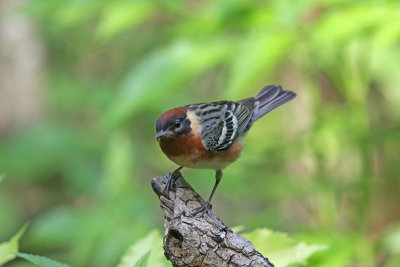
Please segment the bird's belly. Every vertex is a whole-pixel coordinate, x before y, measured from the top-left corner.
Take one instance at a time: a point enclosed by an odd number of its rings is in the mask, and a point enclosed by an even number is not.
[[[181,166],[190,168],[205,169],[210,169],[219,170],[223,169],[230,164],[237,160],[240,156],[242,149],[242,141],[236,142],[227,150],[218,152],[206,151],[204,148],[200,149],[192,150],[191,153],[187,153],[174,155],[169,155],[168,158],[172,161]]]
[[[222,160],[217,158],[211,159],[199,159],[181,156],[177,156],[179,157],[169,157],[171,161],[175,162],[177,165],[190,168],[203,169],[208,169],[221,170],[233,162],[234,161],[230,161]]]
[[[209,169],[221,170],[234,161],[239,157],[243,147],[242,140],[237,140],[229,149],[219,152],[209,151],[205,149],[200,139],[193,134],[190,135],[160,143],[161,148],[170,160],[181,166],[190,168]]]

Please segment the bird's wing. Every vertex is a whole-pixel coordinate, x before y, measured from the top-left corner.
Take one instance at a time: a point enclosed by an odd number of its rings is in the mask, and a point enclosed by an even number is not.
[[[199,104],[189,105],[188,108],[193,109],[202,126],[201,135],[205,148],[210,151],[222,151],[230,148],[237,137],[244,136],[250,127],[254,102],[254,98],[249,98],[237,102],[225,101],[214,102],[205,104]]]

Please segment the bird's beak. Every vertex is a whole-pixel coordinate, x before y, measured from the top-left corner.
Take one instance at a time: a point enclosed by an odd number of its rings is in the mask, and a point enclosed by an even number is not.
[[[167,131],[161,130],[156,134],[155,138],[157,139],[161,139],[160,138],[169,134],[169,132]]]

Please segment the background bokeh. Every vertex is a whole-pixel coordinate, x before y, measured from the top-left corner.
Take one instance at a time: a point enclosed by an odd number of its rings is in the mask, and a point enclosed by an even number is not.
[[[177,168],[161,152],[155,139],[155,121],[164,110],[185,104],[218,100],[235,100],[255,95],[266,84],[278,84],[297,93],[298,97],[257,122],[248,136],[241,159],[227,168],[213,202],[214,210],[229,226],[242,225],[247,229],[263,227],[286,232],[304,241],[328,245],[329,249],[312,257],[307,266],[395,266],[400,260],[400,8],[399,1],[291,0],[252,1],[230,0],[206,1],[0,0],[0,174],[4,175],[0,185],[0,241],[9,239],[25,222],[30,221],[30,226],[21,241],[21,250],[51,257],[75,266],[114,266],[129,246],[155,228],[161,229],[163,222],[158,200],[150,186],[151,178]],[[182,173],[200,194],[207,198],[214,182],[214,171],[184,169]],[[16,260],[7,266],[26,266],[23,262]]]

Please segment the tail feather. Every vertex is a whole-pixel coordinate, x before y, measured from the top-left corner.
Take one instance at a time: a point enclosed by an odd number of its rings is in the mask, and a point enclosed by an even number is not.
[[[283,90],[281,86],[274,85],[270,85],[263,88],[258,94],[255,98],[254,108],[252,118],[252,123],[258,119],[266,114],[271,111],[296,97],[295,93],[291,91],[287,91]]]

